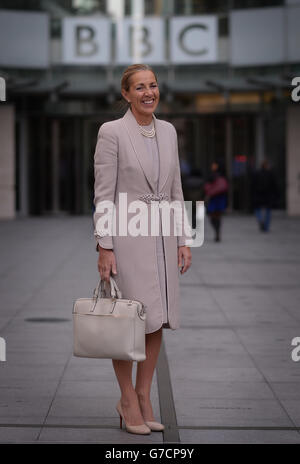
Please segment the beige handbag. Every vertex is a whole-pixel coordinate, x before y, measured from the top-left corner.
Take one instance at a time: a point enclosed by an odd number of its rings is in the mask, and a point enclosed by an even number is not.
[[[146,359],[145,350],[145,333],[146,307],[142,302],[134,300],[123,299],[120,291],[114,279],[110,276],[110,297],[103,297],[103,283],[109,284],[100,279],[99,283],[94,292],[93,298],[80,298],[75,301],[73,307],[73,352],[74,356],[91,358],[104,358],[120,360],[143,361]]]

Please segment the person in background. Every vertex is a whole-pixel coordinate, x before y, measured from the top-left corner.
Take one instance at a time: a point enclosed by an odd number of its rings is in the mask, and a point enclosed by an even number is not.
[[[259,228],[262,232],[267,232],[270,230],[271,218],[271,210],[274,205],[276,197],[278,196],[278,188],[274,173],[270,167],[269,162],[265,159],[261,164],[260,170],[254,172],[252,179],[252,189],[253,205],[255,214]]]
[[[227,200],[228,182],[222,174],[218,163],[213,162],[211,166],[211,172],[207,181],[204,185],[204,189],[205,197],[204,199],[206,208],[207,215],[209,216],[211,224],[215,232],[215,241],[220,243],[221,239],[221,225],[222,215],[224,211],[227,207]]]

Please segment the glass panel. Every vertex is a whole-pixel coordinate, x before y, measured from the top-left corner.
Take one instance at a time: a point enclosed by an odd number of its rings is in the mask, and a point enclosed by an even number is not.
[[[228,2],[223,0],[174,0],[174,11],[176,15],[186,15],[197,14],[216,13],[220,13],[228,11]]]
[[[282,209],[286,209],[286,117],[285,113],[286,112],[279,108],[274,110],[272,116],[269,114],[265,121],[265,155],[274,171],[275,176],[278,186],[278,197],[275,203],[275,207]]]
[[[283,0],[233,0],[232,3],[233,4],[233,8],[237,9],[252,8],[259,8],[279,6],[283,6],[286,2]]]
[[[34,10],[39,11],[37,10],[42,10],[41,1],[39,0],[2,0],[1,3],[1,9],[8,9],[29,10]]]
[[[174,0],[174,11],[176,15],[204,14],[209,13],[223,13],[227,11],[232,8],[240,9],[245,8],[257,8],[264,7],[281,6],[285,4],[284,0],[216,0]]]
[[[251,168],[255,151],[255,139],[254,116],[248,115],[241,115],[232,118],[232,164],[233,196],[233,209],[241,211],[247,211],[251,207],[250,188],[250,182]]]
[[[49,6],[41,0],[1,0],[1,8],[5,9],[11,9],[43,11],[48,11],[54,17],[56,16],[56,12],[60,17],[64,12],[67,14],[85,14],[102,13],[106,13],[106,0],[59,0],[48,2]]]
[[[249,8],[255,8],[281,6],[285,5],[285,0],[173,0],[174,15],[186,15],[216,13],[223,13],[232,8],[238,9]],[[52,16],[55,16],[55,9],[63,11],[67,13],[80,14],[107,13],[107,0],[56,0],[51,2],[51,7],[48,8]],[[1,0],[1,8],[10,9],[45,11],[48,5],[41,0]],[[166,13],[172,14],[170,6],[173,3],[169,0],[139,0],[144,1],[145,9],[145,14],[149,15]],[[124,0],[125,8],[125,15],[130,15],[132,0]]]
[[[227,115],[209,115],[194,117],[175,118],[171,120],[177,130],[182,179],[185,199],[194,201],[203,199],[203,184],[209,176],[211,165],[214,161],[218,163],[222,172],[226,175],[230,174],[226,171],[226,150],[227,142],[226,121]],[[251,168],[255,154],[255,115],[250,115],[232,116],[232,170],[233,210],[248,212],[251,207],[250,184]]]

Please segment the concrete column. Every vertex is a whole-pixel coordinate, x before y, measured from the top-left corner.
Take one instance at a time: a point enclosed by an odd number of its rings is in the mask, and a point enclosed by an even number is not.
[[[29,212],[29,208],[28,201],[29,197],[28,184],[28,122],[26,117],[22,117],[20,120],[20,124],[19,145],[18,149],[19,151],[19,196],[18,200],[19,204],[19,216],[28,216]]]
[[[1,141],[0,150],[0,219],[12,219],[16,217],[15,204],[15,128],[15,117],[14,106],[5,104],[4,105],[0,104],[0,143]]]
[[[233,144],[232,135],[233,137],[232,130],[232,119],[230,115],[229,114],[226,118],[226,168],[229,185],[228,198],[228,211],[231,212],[233,208],[233,187],[232,166],[232,158]]]
[[[259,114],[256,118],[256,139],[255,143],[256,147],[256,152],[255,167],[258,168],[260,167],[265,155],[264,138],[264,130],[263,117]]]
[[[300,133],[299,129],[300,125],[300,105],[296,105],[290,106],[287,111],[287,135],[286,139],[287,141],[286,160],[287,190],[286,194],[287,202],[287,211],[290,216],[300,216],[300,158],[299,154],[300,146]]]
[[[52,122],[52,210],[53,214],[57,214],[59,211],[59,200],[60,192],[59,171],[59,160],[60,156],[59,151],[59,136],[60,138],[59,129],[59,121],[55,119]]]
[[[82,153],[83,157],[82,162],[82,173],[83,183],[82,198],[82,202],[83,214],[90,214],[92,206],[93,206],[91,201],[90,194],[90,188],[89,190],[90,184],[90,155],[93,149],[91,146],[91,136],[90,138],[92,122],[87,120],[83,122],[83,149]]]

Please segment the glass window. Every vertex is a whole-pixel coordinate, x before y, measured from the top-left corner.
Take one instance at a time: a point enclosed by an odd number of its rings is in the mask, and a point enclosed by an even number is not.
[[[145,15],[161,15],[163,11],[163,0],[144,0],[145,10]]]
[[[125,16],[127,16],[131,14],[131,0],[125,0],[124,10]]]
[[[227,14],[226,16],[223,16],[219,17],[219,37],[228,37],[229,35],[229,22]]]
[[[1,9],[8,9],[29,10],[33,10],[38,11],[42,9],[40,4],[40,0],[2,0],[1,3]]]
[[[237,9],[250,8],[271,7],[277,6],[281,6],[285,4],[285,0],[232,0],[232,4],[233,8]]]
[[[174,0],[174,14],[178,15],[182,15],[223,13],[233,8],[237,9],[246,8],[255,8],[264,7],[281,6],[285,4],[284,0]]]
[[[74,14],[85,14],[102,13],[106,13],[106,0],[57,0],[49,2],[49,8],[46,2],[45,3],[41,0],[1,0],[1,8],[6,9],[10,9],[42,11],[49,11],[50,14],[55,17],[56,16],[55,12],[59,13]]]
[[[179,15],[190,15],[197,14],[216,13],[220,13],[224,12],[228,10],[228,2],[223,0],[174,0],[174,14]]]
[[[85,14],[102,13],[106,13],[106,1],[104,0],[57,0],[57,3],[62,5],[71,3],[71,7],[73,11],[77,14]]]

